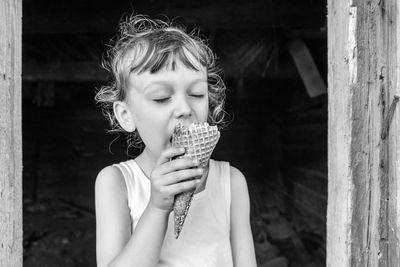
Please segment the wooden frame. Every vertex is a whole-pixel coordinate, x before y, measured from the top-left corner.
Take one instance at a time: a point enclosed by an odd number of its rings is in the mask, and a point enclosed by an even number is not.
[[[328,62],[329,66],[328,83],[329,113],[328,152],[329,179],[328,192],[327,239],[327,266],[400,266],[400,217],[400,159],[400,110],[398,106],[400,91],[400,4],[395,0],[360,1],[338,0],[328,0]],[[2,0],[0,4],[0,193],[0,266],[22,266],[22,192],[21,105],[21,33],[22,0]]]
[[[400,160],[400,110],[397,106],[399,92],[400,36],[400,5],[397,0],[369,1],[328,0],[328,97],[329,101],[328,164],[327,260],[327,266],[399,266],[400,262],[399,242],[400,238],[400,221],[399,217],[400,205]]]
[[[22,144],[21,111],[21,67],[22,61],[21,57],[22,15],[22,0],[2,0],[0,3],[0,108],[0,266],[22,266],[23,262],[23,254],[22,215]]]

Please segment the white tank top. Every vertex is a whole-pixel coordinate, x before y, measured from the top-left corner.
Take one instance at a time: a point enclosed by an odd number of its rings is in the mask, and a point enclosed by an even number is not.
[[[173,211],[169,217],[169,221],[167,230],[160,256],[159,267],[228,267],[233,266],[232,256],[230,242],[230,203],[231,199],[230,186],[230,167],[228,162],[223,162],[210,160],[209,169],[206,185],[204,190],[194,195],[190,208],[181,233],[178,239],[175,239],[174,232],[174,228]],[[124,177],[126,183],[128,196],[128,202],[132,223],[132,232],[133,232],[150,199],[150,182],[136,162],[132,160],[113,165],[120,169]]]

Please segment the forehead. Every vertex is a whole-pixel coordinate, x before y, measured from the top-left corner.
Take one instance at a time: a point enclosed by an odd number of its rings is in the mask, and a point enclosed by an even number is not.
[[[173,63],[172,62],[166,65],[161,69],[153,74],[149,70],[142,73],[138,73],[132,72],[129,76],[128,84],[128,88],[133,88],[136,90],[141,91],[150,86],[154,84],[162,84],[170,86],[176,88],[186,87],[191,85],[194,83],[202,82],[207,83],[207,73],[205,68],[201,66],[198,71],[190,68],[189,68],[179,60],[176,60],[174,64],[174,68],[172,67]]]

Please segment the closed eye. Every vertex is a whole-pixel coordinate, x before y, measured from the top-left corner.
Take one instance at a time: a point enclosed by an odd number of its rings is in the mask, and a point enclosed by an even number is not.
[[[199,98],[203,98],[204,96],[204,94],[190,94],[191,97]]]
[[[164,103],[170,100],[170,97],[164,97],[166,98],[161,98],[153,99],[154,102],[159,103]]]

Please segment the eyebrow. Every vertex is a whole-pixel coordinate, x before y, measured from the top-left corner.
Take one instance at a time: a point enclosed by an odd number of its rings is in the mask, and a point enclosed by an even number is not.
[[[162,86],[168,85],[168,87],[170,87],[170,83],[167,82],[169,81],[165,81],[161,80],[163,81],[156,81],[149,83],[151,84],[146,85],[144,89],[143,88],[143,92],[145,92],[149,90],[149,88],[150,88],[156,85],[164,85]]]
[[[157,81],[151,82],[151,83],[145,86],[144,91],[145,92],[151,87],[155,85],[164,85],[162,86],[169,85],[167,86],[172,87],[170,81],[168,80],[159,80]],[[190,87],[198,83],[205,82],[203,83],[207,83],[207,80],[202,78],[198,78],[196,79],[195,79],[190,82],[188,87]]]

